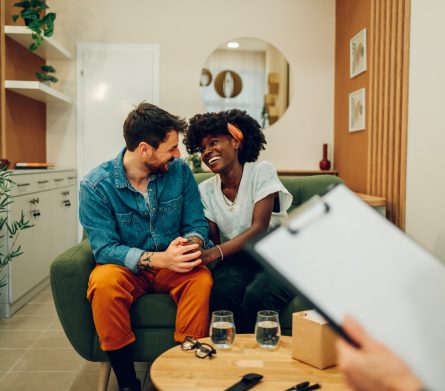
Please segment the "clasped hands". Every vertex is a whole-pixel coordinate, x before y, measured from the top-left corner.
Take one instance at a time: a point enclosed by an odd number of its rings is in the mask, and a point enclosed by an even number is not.
[[[200,265],[206,265],[214,260],[211,254],[211,250],[204,250],[201,245],[202,243],[201,239],[193,237],[194,240],[188,238],[178,237],[172,241],[166,250],[162,252],[148,252],[144,254],[139,262],[138,267],[141,270],[146,270],[160,268],[166,268],[175,272],[181,273],[185,273]]]
[[[164,251],[162,259],[162,267],[168,268],[170,270],[181,273],[185,273],[202,264],[202,260],[200,257],[202,253],[202,249],[201,245],[189,239],[178,237],[170,243],[169,247]]]

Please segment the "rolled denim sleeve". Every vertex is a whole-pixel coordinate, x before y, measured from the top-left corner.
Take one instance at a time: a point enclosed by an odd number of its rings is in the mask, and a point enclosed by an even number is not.
[[[212,242],[209,239],[209,230],[208,223],[204,215],[203,208],[197,184],[189,167],[185,163],[183,166],[184,188],[184,199],[181,223],[181,235],[184,237],[190,237],[195,236],[200,238],[204,244],[203,248],[209,248],[213,246]]]
[[[111,206],[106,198],[97,187],[94,187],[88,180],[82,180],[80,184],[79,203],[79,213],[80,221],[87,233],[88,237],[97,264],[114,264],[128,268],[134,273],[137,273],[137,264],[144,250],[127,246],[121,243],[121,239],[117,228],[117,224]]]

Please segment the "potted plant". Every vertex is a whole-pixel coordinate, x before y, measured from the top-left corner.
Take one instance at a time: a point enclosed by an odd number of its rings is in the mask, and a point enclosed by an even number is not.
[[[41,68],[42,72],[36,72],[35,74],[38,80],[46,84],[53,83],[55,83],[59,80],[54,76],[49,73],[55,73],[56,71],[52,66],[48,65],[42,65]]]
[[[44,1],[38,0],[28,0],[15,3],[14,6],[22,9],[19,13],[12,16],[14,24],[20,16],[24,20],[25,24],[32,32],[33,43],[27,48],[31,51],[35,51],[40,46],[43,41],[44,37],[51,37],[54,32],[54,22],[56,18],[56,14],[52,12],[48,13],[44,12],[49,8]]]
[[[8,219],[8,206],[13,202],[11,198],[11,185],[13,182],[10,177],[11,172],[6,170],[6,166],[0,164],[0,277],[0,288],[8,284],[6,276],[2,274],[4,268],[15,258],[22,254],[21,247],[17,241],[21,231],[32,227],[29,221],[25,219],[23,211],[22,211],[20,219],[17,221],[12,221]],[[7,238],[10,242],[10,245],[7,244]]]

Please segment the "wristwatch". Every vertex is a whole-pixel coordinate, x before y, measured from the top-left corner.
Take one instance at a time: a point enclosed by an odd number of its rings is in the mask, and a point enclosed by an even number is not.
[[[240,381],[234,384],[225,390],[226,391],[240,391],[247,390],[251,388],[261,381],[262,377],[264,376],[254,373],[250,373],[245,375],[244,375]]]

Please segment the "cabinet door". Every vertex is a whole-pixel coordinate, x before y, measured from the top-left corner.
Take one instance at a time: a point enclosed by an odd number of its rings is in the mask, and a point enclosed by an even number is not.
[[[20,219],[22,210],[26,218],[35,226],[20,232],[17,241],[21,246],[23,254],[13,260],[9,268],[9,302],[12,303],[49,275],[49,271],[47,259],[49,255],[50,239],[48,235],[50,224],[49,192],[44,192],[21,196],[14,197],[14,202],[11,206],[11,219],[16,220]],[[12,241],[8,240],[8,246],[12,246]]]
[[[76,186],[74,185],[53,190],[51,199],[52,211],[52,219],[51,230],[53,239],[52,242],[53,259],[67,249],[75,244],[77,239],[77,199]]]

